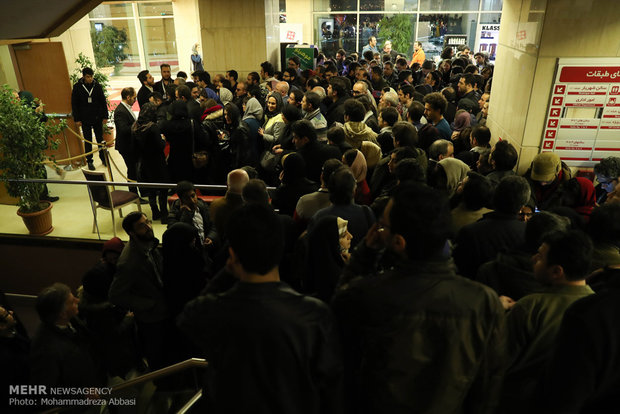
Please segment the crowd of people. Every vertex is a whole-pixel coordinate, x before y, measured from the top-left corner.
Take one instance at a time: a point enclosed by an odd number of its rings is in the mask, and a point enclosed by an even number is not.
[[[214,412],[298,413],[607,412],[619,402],[620,371],[617,322],[620,315],[620,205],[615,191],[620,177],[620,158],[605,158],[594,169],[599,185],[573,172],[554,152],[538,153],[524,177],[515,173],[519,153],[508,141],[494,141],[485,123],[494,68],[482,59],[446,48],[437,69],[431,60],[420,63],[364,51],[363,58],[347,57],[343,50],[315,70],[301,70],[295,57],[280,74],[266,61],[243,82],[234,69],[212,78],[205,70],[172,80],[168,65],[162,65],[162,80],[156,83],[147,70],[138,74],[142,88],[122,90],[124,118],[116,115],[117,145],[132,176],[140,181],[176,182],[178,199],[168,208],[166,191],[148,193],[153,216],[133,211],[122,220],[128,243],[115,238],[105,243],[101,262],[84,276],[79,302],[67,285],[55,283],[40,294],[36,304],[42,323],[30,347],[30,358],[12,358],[30,370],[29,383],[62,386],[98,385],[134,370],[154,370],[190,357],[207,358],[202,404]],[[5,356],[29,351],[11,313],[5,306],[1,328]],[[201,199],[193,184],[227,182],[227,194],[209,204]],[[160,248],[150,221],[160,218],[168,226]],[[136,98],[141,108],[135,121],[130,108]]]

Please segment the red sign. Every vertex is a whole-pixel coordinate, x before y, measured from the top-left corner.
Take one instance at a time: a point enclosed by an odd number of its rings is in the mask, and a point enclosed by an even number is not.
[[[544,149],[553,149],[553,141],[544,141],[543,148]]]
[[[556,132],[555,130],[548,130],[546,133],[546,134],[545,138],[549,138],[551,139],[555,138]]]
[[[287,31],[286,38],[290,41],[294,41],[295,39],[296,33],[293,31]]]
[[[554,97],[552,100],[552,105],[562,105],[563,101],[563,97]]]
[[[555,87],[554,94],[564,94],[565,92],[566,85],[556,85]]]
[[[559,117],[561,112],[561,109],[559,108],[552,108],[550,112],[550,117]]]
[[[550,119],[547,126],[550,128],[556,128],[558,125],[558,120],[554,119]]]
[[[525,40],[527,36],[525,30],[523,30],[518,32],[517,31],[516,36],[517,40]]]
[[[576,67],[566,66],[562,68],[559,81],[564,82],[595,83],[620,83],[620,66],[601,67],[591,66],[578,66]]]
[[[620,86],[612,86],[609,94],[612,95],[620,95]]]

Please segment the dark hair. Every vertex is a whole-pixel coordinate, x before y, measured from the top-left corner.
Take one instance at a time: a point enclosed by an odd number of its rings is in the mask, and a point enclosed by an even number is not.
[[[476,139],[479,146],[485,147],[489,146],[491,138],[491,133],[489,127],[478,125],[472,128],[471,137]]]
[[[401,58],[396,59],[396,64],[402,66],[407,66],[407,60],[401,57]]]
[[[36,302],[36,309],[41,322],[51,325],[55,324],[57,319],[64,310],[68,298],[71,293],[71,289],[66,285],[62,283],[54,283],[54,284],[42,290],[37,297]]]
[[[345,96],[347,93],[347,88],[344,79],[343,79],[339,77],[332,77],[329,79],[329,83],[331,86],[333,91],[336,92],[339,98]]]
[[[357,185],[355,177],[349,168],[343,167],[333,172],[328,181],[329,200],[335,205],[345,205],[353,203],[354,192]]]
[[[345,134],[344,128],[335,125],[328,129],[326,135],[328,140],[334,143],[335,144],[340,144],[344,142],[346,137]]]
[[[344,115],[349,117],[350,121],[355,122],[363,122],[366,111],[363,104],[355,99],[347,99],[344,104]]]
[[[440,57],[443,60],[449,60],[452,58],[452,54],[453,50],[452,47],[445,47],[442,51]]]
[[[256,72],[251,72],[247,75],[255,82],[259,82],[260,80],[260,75]]]
[[[409,259],[426,259],[441,254],[445,246],[447,240],[451,235],[451,218],[450,207],[447,196],[442,192],[420,184],[408,183],[397,188],[392,198],[393,205],[389,215],[390,219],[391,233],[401,235],[406,241],[406,251]]]
[[[547,260],[547,265],[558,265],[562,266],[567,281],[577,281],[585,279],[591,266],[592,256],[594,249],[591,239],[584,232],[572,230],[564,233],[553,233],[544,238],[544,243],[548,245]]]
[[[304,96],[304,94],[301,90],[297,89],[292,89],[289,94],[289,96],[293,96],[294,99],[296,103],[300,104]]]
[[[163,96],[160,92],[154,91],[149,96],[150,99],[151,97],[155,100],[157,100],[164,101]]]
[[[179,97],[183,97],[187,99],[189,102],[192,98],[191,91],[186,85],[180,85],[176,90],[179,96]]]
[[[251,97],[253,97],[258,98],[262,96],[262,93],[260,87],[256,85],[251,85],[247,88],[246,93]]]
[[[481,174],[471,171],[467,173],[468,178],[463,185],[463,202],[467,210],[476,211],[484,207],[490,207],[492,202],[494,191],[493,185],[489,179]]]
[[[88,67],[86,67],[82,69],[82,75],[84,76],[88,75],[90,76],[94,76],[94,72],[92,68]],[[148,74],[148,71],[147,72]]]
[[[469,64],[465,67],[464,72],[466,74],[475,74],[475,71],[476,73],[478,69],[476,65],[470,64]]]
[[[394,66],[392,61],[390,60],[386,61],[385,61],[383,65],[385,69],[386,66],[390,66],[392,69],[393,67]]]
[[[408,122],[404,121],[400,121],[395,123],[392,129],[392,132],[394,137],[394,141],[399,143],[399,146],[415,147],[418,142],[418,134],[416,129],[413,125]]]
[[[546,236],[551,233],[564,232],[569,230],[570,220],[566,218],[550,212],[542,211],[534,214],[526,223],[525,236],[525,248],[528,253],[536,253],[538,249],[543,242]]]
[[[595,174],[614,179],[620,177],[620,157],[615,157],[611,156],[600,160],[598,164],[594,166],[594,170]]]
[[[197,84],[191,81],[187,81],[184,85],[188,87],[191,91],[194,87],[196,87],[200,88]]]
[[[515,166],[517,162],[518,158],[518,154],[516,150],[513,145],[506,140],[502,140],[497,142],[491,154],[491,158],[495,164],[495,170],[500,171],[508,171],[512,170]]]
[[[267,60],[260,65],[263,71],[269,76],[273,76],[275,72],[274,66],[269,62]],[[252,72],[255,73],[257,72]]]
[[[401,85],[400,89],[404,95],[408,96],[407,95],[412,99],[414,98],[415,90],[413,86],[408,84],[403,84],[405,85]]]
[[[136,93],[134,88],[132,87],[126,87],[122,89],[121,94],[121,99],[124,100],[135,95]]]
[[[395,107],[387,107],[383,109],[382,109],[380,113],[382,119],[391,127],[398,121],[399,114]]]
[[[223,87],[230,90],[232,87],[232,85],[230,81],[226,79],[222,78],[220,81],[221,85],[222,83],[222,87]]]
[[[137,223],[143,216],[147,217],[145,216],[147,215],[142,212],[132,211],[134,212],[131,212],[123,219],[122,226],[124,230],[128,235],[132,232],[134,231],[133,227],[135,223]]]
[[[413,182],[425,183],[426,179],[424,170],[423,169],[415,158],[405,158],[399,161],[398,161],[394,169],[394,175],[399,181],[401,185],[406,182],[415,181]]]
[[[374,59],[374,54],[372,50],[368,50],[363,53],[363,58],[368,61],[370,61]]]
[[[291,60],[297,65],[301,64],[300,63],[300,60],[298,56],[292,55],[294,56],[289,57],[287,61],[290,60]]]
[[[530,197],[531,191],[529,184],[525,178],[518,176],[505,176],[497,185],[493,199],[493,205],[495,210],[502,213],[511,214],[517,214],[523,205],[527,203]]]
[[[305,94],[306,102],[311,105],[313,110],[315,110],[319,108],[320,107],[321,99],[319,95],[317,93],[313,92],[306,92]]]
[[[286,68],[283,72],[284,74],[284,72],[288,73],[290,77],[296,78],[298,77],[297,74],[296,70],[292,68]]]
[[[315,129],[313,125],[310,121],[304,119],[295,121],[292,125],[292,130],[295,135],[300,138],[307,138],[311,142],[317,141],[317,134]]]
[[[594,209],[591,214],[589,222],[587,226],[588,233],[594,242],[598,242],[607,243],[615,246],[620,247],[620,204],[612,203],[614,204],[606,203],[601,206]]]
[[[231,70],[227,71],[229,77],[233,78],[236,82],[238,79],[238,72],[235,70]]]
[[[187,79],[187,73],[183,71],[179,71],[176,75],[177,78],[182,78]]]
[[[440,73],[437,71],[431,71],[429,73],[433,79],[434,82],[436,87],[439,86],[441,79]]]
[[[404,147],[400,147],[395,149],[392,153],[393,155],[394,153],[394,160],[397,164],[398,163],[403,160],[409,158],[415,158],[417,154],[416,150],[411,147],[408,146]]]
[[[147,81],[147,76],[149,73],[149,71],[147,70],[143,70],[138,73],[137,77],[141,83],[142,84]]]
[[[346,165],[350,167],[352,165],[356,158],[359,150],[355,149],[350,149],[346,151],[345,151],[343,155],[343,158]]]
[[[464,79],[464,83],[467,84],[468,84],[473,87],[475,84],[476,83],[473,74],[469,73],[464,73],[460,78]]]
[[[418,122],[420,122],[421,118],[424,114],[425,109],[423,104],[416,100],[415,100],[409,105],[407,113],[407,117],[413,121]]]
[[[427,94],[424,98],[424,103],[428,103],[434,110],[439,110],[442,115],[445,113],[447,106],[447,100],[442,94],[438,92]]]
[[[255,273],[262,275],[266,274],[279,264],[283,254],[284,246],[283,228],[282,223],[272,208],[266,205],[257,203],[250,203],[237,208],[234,213],[234,220],[229,220],[226,231],[231,248],[246,272]]]
[[[324,183],[328,183],[333,173],[339,169],[343,167],[343,163],[337,159],[333,158],[325,161],[322,167],[322,178]]]
[[[177,183],[177,186],[175,191],[179,198],[181,198],[187,193],[195,189],[194,185],[192,182],[188,181],[181,181]]]
[[[302,114],[300,110],[294,105],[285,104],[282,108],[282,116],[287,120],[289,124],[291,124],[298,120],[302,119]]]
[[[380,76],[382,76],[382,69],[378,66],[374,66],[371,68],[371,72]]]
[[[265,183],[263,180],[254,178],[249,180],[247,184],[243,187],[242,194],[243,200],[247,203],[257,203],[265,205],[269,205],[269,194]]]
[[[330,64],[326,65],[325,72],[334,73],[338,74],[338,71],[337,66],[332,63],[328,63]]]
[[[199,80],[204,82],[208,85],[212,84],[211,83],[211,79],[210,74],[206,71],[202,70],[204,71],[198,71],[196,74]]]

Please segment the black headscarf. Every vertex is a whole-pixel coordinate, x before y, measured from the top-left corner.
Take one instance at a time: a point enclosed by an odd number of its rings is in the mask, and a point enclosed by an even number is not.
[[[268,100],[273,97],[276,101],[276,108],[272,111],[266,111],[264,117],[265,115],[265,122],[269,119],[281,113],[283,104],[282,96],[280,93],[276,92],[272,92],[272,93],[268,95],[267,100]]]
[[[171,119],[175,120],[182,119],[187,119],[189,116],[188,112],[187,103],[181,100],[174,100],[170,105],[167,112],[171,115]]]
[[[240,122],[240,111],[238,107],[233,103],[229,103],[225,105],[224,110],[228,115],[231,120],[230,124],[226,123],[226,127],[231,131],[237,128]]]
[[[309,232],[308,237],[307,263],[309,271],[308,287],[312,292],[316,292],[316,296],[328,304],[332,296],[340,275],[344,266],[344,261],[341,255],[340,248],[340,240],[338,224],[336,216],[325,216],[318,220]]]
[[[133,124],[132,128],[132,132],[143,132],[147,130],[154,124],[157,122],[157,106],[149,101],[141,107],[137,121]]]
[[[283,175],[282,182],[285,184],[291,184],[299,181],[305,179],[306,166],[305,162],[302,156],[296,153],[291,153],[285,156],[283,163]]]

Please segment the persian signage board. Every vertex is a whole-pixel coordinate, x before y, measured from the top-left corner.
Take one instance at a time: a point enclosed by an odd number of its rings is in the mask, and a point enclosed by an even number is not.
[[[557,70],[552,88],[542,140],[541,152],[554,151],[568,164],[574,166],[591,167],[601,159],[610,156],[620,156],[620,58],[587,59],[558,59]]]

